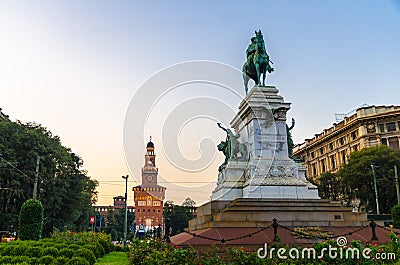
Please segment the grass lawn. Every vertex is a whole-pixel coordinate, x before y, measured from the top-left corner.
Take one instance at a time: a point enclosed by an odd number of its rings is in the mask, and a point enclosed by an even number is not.
[[[129,263],[127,253],[123,252],[110,252],[97,260],[95,264],[96,265],[128,265]]]

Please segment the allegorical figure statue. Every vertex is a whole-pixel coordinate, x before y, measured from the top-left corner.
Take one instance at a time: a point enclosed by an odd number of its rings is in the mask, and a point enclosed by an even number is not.
[[[274,71],[274,68],[271,67],[270,62],[269,56],[266,51],[263,36],[260,29],[259,32],[255,31],[256,36],[251,38],[251,44],[247,47],[246,53],[247,59],[243,66],[243,70],[242,70],[246,95],[248,91],[248,82],[250,78],[255,81],[256,85],[261,86],[265,86],[266,72],[270,73]],[[263,75],[262,82],[261,81],[261,75]]]
[[[294,159],[293,154],[293,150],[294,144],[292,136],[290,131],[294,128],[295,124],[295,121],[293,117],[292,119],[292,123],[290,127],[287,124],[286,127],[287,136],[288,154],[289,158]]]
[[[227,135],[225,141],[221,141],[221,143],[217,145],[218,150],[222,152],[225,156],[225,159],[223,164],[219,167],[219,171],[223,171],[222,170],[227,164],[230,158],[231,159],[235,159],[239,160],[244,161],[247,159],[247,150],[246,146],[238,141],[238,138],[241,136],[238,134],[236,135],[229,129],[224,128],[220,123],[217,123],[218,127],[225,131]]]

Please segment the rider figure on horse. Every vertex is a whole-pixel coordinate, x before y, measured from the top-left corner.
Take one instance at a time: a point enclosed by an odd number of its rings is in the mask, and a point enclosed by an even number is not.
[[[246,51],[246,55],[247,59],[243,67],[243,76],[245,85],[246,95],[247,93],[247,83],[250,77],[255,81],[256,85],[265,85],[266,72],[270,73],[274,71],[270,64],[270,60],[265,48],[265,45],[261,31],[255,31],[256,36],[251,38],[251,43],[248,47]],[[264,76],[261,83],[261,74]]]

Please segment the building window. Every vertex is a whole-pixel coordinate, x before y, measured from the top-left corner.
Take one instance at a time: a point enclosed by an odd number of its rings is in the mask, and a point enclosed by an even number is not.
[[[334,144],[332,141],[329,145],[329,150],[331,150],[331,152],[334,148]]]
[[[384,124],[379,124],[380,131],[381,133],[385,132],[385,128]]]
[[[399,141],[397,137],[391,137],[388,139],[389,145],[389,147],[395,150],[399,150]]]
[[[315,152],[313,152],[315,151],[311,152],[311,158],[314,159],[315,157]]]
[[[357,131],[353,131],[351,134],[351,139],[354,140],[357,138]]]
[[[323,155],[324,153],[324,148],[322,146],[320,149],[320,155]]]
[[[323,174],[326,170],[325,161],[326,160],[321,160],[321,168]]]
[[[358,151],[358,146],[356,145],[353,146],[353,151]]]
[[[395,131],[396,131],[396,124],[395,122],[391,122],[386,124],[387,130],[388,132]]]
[[[341,152],[342,158],[343,165],[344,164],[346,164],[346,152],[344,151]]]
[[[313,165],[312,163],[313,175],[314,176],[318,175],[317,174],[317,170],[315,162]]]
[[[382,144],[384,145],[388,145],[387,140],[386,138],[382,138],[381,141]]]
[[[335,169],[336,168],[335,157],[333,156],[331,156],[331,161],[332,169]]]

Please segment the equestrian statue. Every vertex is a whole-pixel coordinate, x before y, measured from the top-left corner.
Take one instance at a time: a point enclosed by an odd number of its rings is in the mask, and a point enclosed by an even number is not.
[[[256,36],[251,38],[251,43],[248,47],[246,51],[246,55],[247,59],[243,66],[243,71],[242,69],[243,76],[246,95],[248,91],[248,82],[250,78],[254,81],[257,86],[265,86],[266,72],[270,73],[274,71],[274,68],[271,67],[270,63],[273,64],[270,60],[265,48],[265,44],[261,30],[257,31],[259,32],[255,31]],[[261,81],[261,75],[263,75],[262,82]]]

